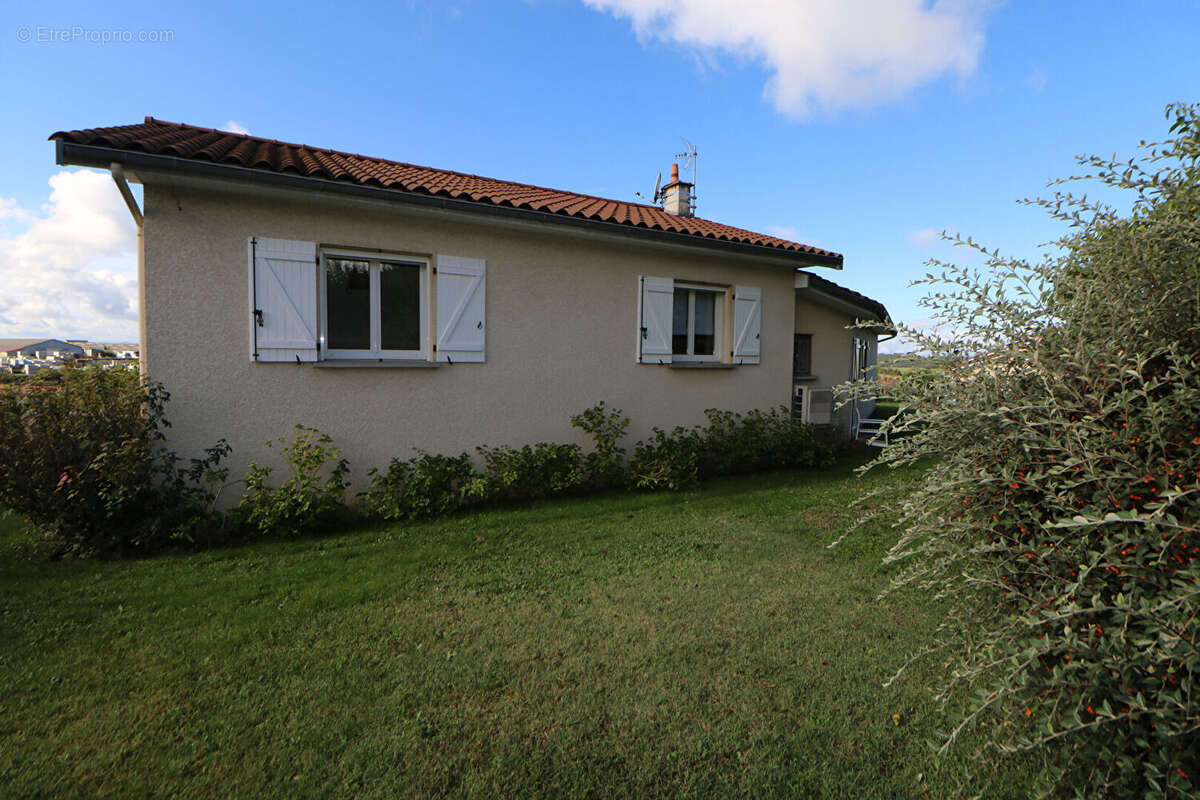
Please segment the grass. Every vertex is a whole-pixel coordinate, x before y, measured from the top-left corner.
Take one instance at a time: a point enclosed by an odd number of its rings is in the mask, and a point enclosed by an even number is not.
[[[913,476],[852,477],[860,453],[825,472],[788,472],[713,481],[697,492],[563,500],[416,525],[366,527],[324,539],[261,543],[236,549],[122,562],[45,561],[25,557],[16,520],[0,521],[0,796],[706,797],[941,798],[981,792],[990,797],[1020,797],[1024,780],[1014,769],[962,787],[966,756],[935,762],[927,745],[940,721],[924,688],[932,676],[918,669],[887,690],[880,683],[929,637],[939,617],[935,603],[910,593],[875,600],[889,575],[879,562],[890,532],[865,529],[832,551],[824,546],[856,516],[846,506],[869,485]]]
[[[894,401],[886,400],[876,401],[873,411],[870,416],[874,419],[889,419],[894,416],[899,412],[899,403]]]

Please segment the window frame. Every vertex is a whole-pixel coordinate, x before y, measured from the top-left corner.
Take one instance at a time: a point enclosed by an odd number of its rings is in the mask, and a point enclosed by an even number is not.
[[[675,280],[673,286],[674,292],[687,291],[688,298],[687,353],[674,353],[674,325],[672,316],[672,360],[676,362],[725,362],[725,352],[729,349],[726,337],[726,320],[731,294],[730,287],[695,282]],[[713,317],[713,351],[712,355],[694,353],[695,347],[695,298],[697,292],[705,292],[715,295]]]
[[[358,359],[383,360],[427,360],[429,349],[429,326],[431,301],[429,287],[431,260],[429,256],[393,252],[357,250],[350,248],[326,248],[319,248],[318,290],[320,330],[318,340],[321,360]],[[368,262],[369,282],[370,344],[369,349],[331,349],[328,345],[328,262],[329,258],[363,261]],[[383,264],[419,265],[419,344],[416,350],[386,350],[381,347],[382,325],[381,310],[380,275]]]

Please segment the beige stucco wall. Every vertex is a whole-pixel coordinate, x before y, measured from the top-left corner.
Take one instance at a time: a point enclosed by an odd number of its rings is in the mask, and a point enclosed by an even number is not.
[[[788,404],[791,391],[792,335],[797,313],[791,270],[622,243],[584,241],[559,234],[514,230],[418,217],[390,207],[358,205],[324,195],[253,196],[148,182],[145,189],[143,352],[147,374],[170,390],[168,445],[187,458],[224,436],[235,448],[230,462],[237,477],[250,459],[277,465],[277,455],[263,444],[269,438],[289,435],[296,422],[314,426],[331,435],[349,460],[359,487],[370,467],[383,467],[393,457],[410,458],[416,448],[443,453],[472,452],[477,445],[524,444],[542,440],[587,443],[569,424],[570,416],[604,399],[631,417],[630,441],[646,436],[651,427],[701,423],[705,408],[744,410]],[[486,259],[487,362],[427,369],[319,369],[309,365],[252,363],[249,357],[247,241],[251,235],[433,255],[444,254]],[[635,363],[639,274],[762,287],[762,364],[727,370],[678,370]]]
[[[812,335],[812,374],[816,379],[812,385],[824,388],[832,387],[848,380],[851,358],[851,332],[847,327],[855,322],[853,316],[817,303],[804,296],[804,292],[797,292],[794,305],[795,333]]]
[[[868,338],[868,334],[861,330],[851,330],[848,326],[854,325],[857,318],[854,314],[816,302],[809,293],[802,290],[796,292],[794,308],[794,325],[796,334],[810,334],[812,338],[812,380],[802,383],[813,388],[832,388],[849,380],[852,357],[852,337]],[[847,406],[834,412],[838,425],[848,430],[852,420]],[[860,409],[864,416],[869,414],[873,404],[862,403]]]

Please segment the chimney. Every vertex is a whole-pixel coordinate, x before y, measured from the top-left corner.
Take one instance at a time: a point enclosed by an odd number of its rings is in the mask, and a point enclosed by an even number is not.
[[[663,206],[664,210],[675,215],[689,218],[694,216],[694,208],[692,194],[693,184],[681,181],[679,177],[678,163],[672,163],[670,182],[662,188]]]

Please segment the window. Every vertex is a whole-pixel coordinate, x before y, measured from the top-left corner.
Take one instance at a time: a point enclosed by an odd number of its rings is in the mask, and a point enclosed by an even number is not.
[[[812,373],[812,334],[794,334],[793,377],[810,377]]]
[[[659,365],[714,366],[706,363],[698,364],[686,362],[717,362],[734,366],[760,364],[761,360],[762,307],[763,293],[759,287],[678,281],[672,277],[639,276],[639,300],[637,312],[637,363]]]
[[[673,297],[672,324],[672,355],[682,360],[719,360],[722,343],[722,321],[726,295],[724,291],[676,284]]]
[[[322,252],[321,294],[323,313],[322,337],[327,358],[420,359],[425,358],[427,338],[427,285],[428,261],[419,258],[366,255],[349,252]]]
[[[319,247],[317,243],[252,236],[248,240],[249,355],[255,363],[338,362],[328,366],[417,366],[434,362],[444,364],[486,362],[486,260],[477,257],[442,254],[426,256],[386,254],[376,250]],[[669,318],[669,297],[664,319]]]

